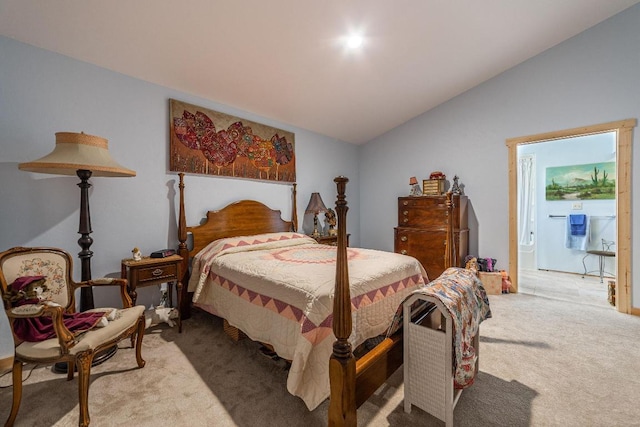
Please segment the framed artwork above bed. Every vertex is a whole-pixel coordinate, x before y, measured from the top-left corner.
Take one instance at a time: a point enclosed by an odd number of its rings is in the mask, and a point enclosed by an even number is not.
[[[274,182],[292,183],[296,181],[294,133],[176,100],[170,99],[170,171],[239,178],[263,180]]]

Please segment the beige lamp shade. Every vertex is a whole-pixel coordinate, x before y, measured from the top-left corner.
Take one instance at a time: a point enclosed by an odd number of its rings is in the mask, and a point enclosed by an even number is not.
[[[125,168],[112,159],[108,150],[108,140],[100,137],[82,133],[58,132],[56,136],[56,145],[53,151],[46,156],[31,162],[21,163],[17,166],[21,170],[33,172],[63,175],[76,175],[76,170],[88,170],[92,172],[92,176],[119,177],[128,177],[137,176],[135,171]]]

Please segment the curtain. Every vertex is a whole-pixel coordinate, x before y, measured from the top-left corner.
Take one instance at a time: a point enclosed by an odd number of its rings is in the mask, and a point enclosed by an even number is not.
[[[533,156],[523,156],[518,159],[518,218],[519,240],[519,245],[529,245],[533,244],[534,229],[533,228],[534,222],[533,213],[534,193],[533,170],[534,159]]]

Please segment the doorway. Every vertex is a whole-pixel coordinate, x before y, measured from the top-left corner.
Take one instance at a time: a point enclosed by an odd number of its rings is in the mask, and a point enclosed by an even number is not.
[[[518,224],[518,195],[517,191],[518,157],[518,147],[526,145],[557,140],[611,132],[615,133],[616,185],[616,217],[617,221],[616,240],[617,244],[615,262],[617,275],[615,287],[616,299],[616,310],[626,313],[631,313],[630,285],[631,281],[631,193],[631,154],[632,132],[636,124],[635,118],[622,121],[515,138],[507,139],[509,170],[509,271],[518,272],[518,251],[519,247]],[[515,273],[512,277],[512,291],[518,292],[518,277]]]

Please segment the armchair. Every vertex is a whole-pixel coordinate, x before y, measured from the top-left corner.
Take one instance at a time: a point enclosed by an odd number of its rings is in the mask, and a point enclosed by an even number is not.
[[[144,306],[134,306],[126,290],[127,281],[123,279],[100,279],[76,283],[72,279],[72,258],[67,252],[54,248],[34,248],[16,247],[0,253],[0,288],[6,313],[14,336],[15,352],[13,367],[13,400],[10,414],[4,426],[12,426],[17,416],[22,396],[22,363],[52,364],[62,362],[67,364],[67,379],[72,381],[76,368],[78,372],[79,426],[88,426],[90,421],[88,406],[88,394],[91,364],[95,355],[127,338],[135,342],[137,366],[141,369],[145,364],[141,354],[141,348],[145,325]],[[123,309],[104,309],[105,313],[110,312],[109,318],[114,319],[106,322],[100,314],[90,327],[84,323],[81,331],[73,331],[79,317],[75,310],[75,290],[87,286],[119,286]],[[31,335],[39,335],[38,341],[24,340],[24,333],[17,333],[19,324],[23,330],[25,323],[47,324],[49,335],[39,332]],[[45,279],[37,281],[40,285],[36,292],[17,291],[19,285],[37,276]],[[103,326],[93,325],[97,322]]]

